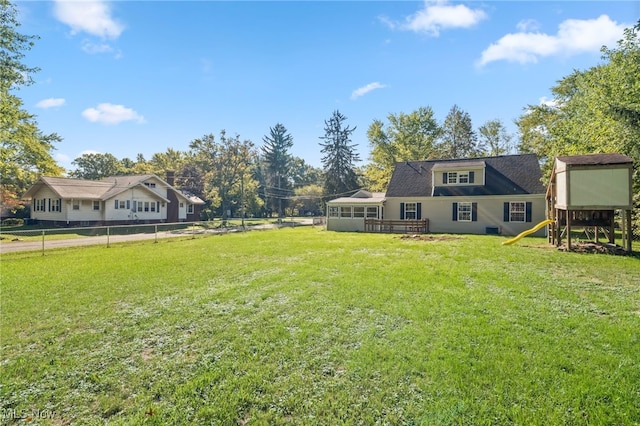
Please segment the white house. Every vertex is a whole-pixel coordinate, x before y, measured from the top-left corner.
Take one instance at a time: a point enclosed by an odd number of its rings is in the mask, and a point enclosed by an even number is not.
[[[81,225],[145,223],[188,221],[198,220],[200,207],[204,202],[199,198],[182,192],[173,187],[173,172],[167,172],[167,182],[153,174],[139,175],[111,176],[98,181],[55,177],[41,177],[25,194],[22,199],[31,200],[31,219],[41,223],[55,225]]]
[[[405,230],[397,225],[399,221],[428,221],[426,228],[429,232],[442,233],[465,233],[474,234],[497,233],[508,235],[516,235],[545,219],[546,212],[545,189],[541,181],[541,170],[536,155],[525,154],[457,160],[411,161],[397,163],[385,194],[376,196],[379,218],[396,226],[379,226],[381,230]],[[327,230],[365,230],[364,217],[346,214],[350,205],[354,208],[362,204],[362,199],[357,194],[350,198],[334,200],[328,203],[327,220]],[[545,236],[545,229],[541,229],[537,235]]]

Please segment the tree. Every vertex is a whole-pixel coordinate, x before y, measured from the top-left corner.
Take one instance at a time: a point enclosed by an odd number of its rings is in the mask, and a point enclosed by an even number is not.
[[[123,175],[126,171],[124,166],[113,154],[90,153],[83,154],[71,163],[77,168],[69,173],[69,177],[92,180],[98,180],[110,176]]]
[[[314,215],[321,215],[323,210],[323,190],[322,186],[315,184],[309,184],[295,189],[295,207],[297,208],[300,215],[305,215],[309,214]]]
[[[475,157],[479,155],[479,151],[477,147],[477,136],[473,128],[471,118],[469,114],[461,109],[455,104],[450,110],[442,126],[438,147],[441,159],[454,159]]]
[[[386,130],[382,121],[376,120],[370,125],[367,131],[367,135],[371,149],[370,163],[366,166],[364,174],[368,182],[369,189],[375,191],[385,191],[396,163],[401,161],[424,160],[434,158],[437,154],[435,146],[440,130],[432,109],[428,107],[420,107],[419,109],[408,114],[389,114],[388,118],[389,124]]]
[[[24,110],[22,100],[11,92],[20,88],[33,83],[32,75],[40,69],[33,67],[29,67],[22,62],[26,51],[30,50],[38,37],[20,34],[17,29],[20,25],[16,17],[17,13],[15,6],[7,0],[0,0],[0,179],[0,193],[3,205],[15,211],[23,206],[19,201],[20,197],[37,179],[39,175],[60,176],[64,170],[53,159],[52,152],[55,143],[62,140],[56,133],[45,135],[39,130],[34,116]]]
[[[640,93],[640,20],[635,26],[624,31],[624,38],[618,42],[617,47],[612,49],[602,47],[604,63],[583,71],[577,70],[560,80],[551,90],[554,96],[552,105],[530,106],[517,122],[521,136],[520,149],[524,152],[533,152],[545,161],[545,177],[549,176],[553,158],[559,155],[571,155],[615,152],[627,155],[634,159],[637,168],[640,164]],[[634,197],[637,207],[640,207],[640,173],[636,172],[634,176]],[[640,216],[636,211],[635,227],[640,230]]]
[[[297,157],[292,157],[291,168],[291,178],[296,188],[308,185],[316,184],[321,186],[323,179],[322,175],[323,173],[321,168],[315,167],[305,162],[304,159]]]
[[[355,190],[359,188],[358,178],[355,172],[355,162],[360,161],[359,155],[355,152],[356,144],[351,144],[350,136],[355,130],[355,128],[345,127],[343,123],[347,118],[337,110],[335,110],[329,120],[325,120],[325,136],[319,137],[325,142],[320,144],[323,156],[321,160],[323,165],[325,184],[324,189],[326,194],[331,197],[342,195]]]
[[[211,133],[189,143],[194,157],[194,162],[204,174],[204,190],[213,208],[220,208],[224,223],[232,209],[238,207],[243,210],[245,201],[247,197],[247,189],[257,189],[257,183],[253,180],[251,171],[257,155],[252,142],[248,140],[241,141],[239,136],[227,137],[224,129],[220,133],[219,143]]]
[[[263,155],[262,159],[265,169],[263,175],[265,179],[265,195],[272,208],[277,208],[279,218],[283,218],[283,199],[286,207],[286,198],[291,195],[291,190],[290,177],[292,162],[292,158],[288,151],[293,145],[293,139],[286,129],[281,123],[277,123],[274,127],[270,128],[270,135],[263,137],[263,145],[261,149]]]
[[[509,153],[511,149],[510,143],[512,138],[501,121],[497,119],[486,121],[478,130],[479,136],[478,148],[483,151],[484,155],[493,156],[497,156]]]

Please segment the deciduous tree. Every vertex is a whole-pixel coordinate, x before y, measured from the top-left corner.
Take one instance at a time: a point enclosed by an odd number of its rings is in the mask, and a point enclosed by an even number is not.
[[[44,134],[39,130],[35,117],[24,109],[22,100],[13,93],[21,87],[33,83],[32,75],[40,69],[36,67],[30,67],[22,62],[26,51],[30,50],[38,36],[21,35],[17,30],[20,25],[17,18],[17,9],[7,0],[0,0],[0,179],[0,190],[3,204],[10,207],[14,210],[20,207],[19,198],[40,175],[59,176],[64,171],[54,160],[52,154],[55,143],[62,139],[56,134]]]

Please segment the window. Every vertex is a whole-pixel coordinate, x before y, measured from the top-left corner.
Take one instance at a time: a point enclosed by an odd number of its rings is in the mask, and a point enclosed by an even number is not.
[[[150,210],[151,212],[155,212],[156,210],[156,203],[152,202],[150,204]]]
[[[182,202],[180,202],[179,205],[180,208],[183,208],[184,207],[184,203]]]
[[[510,213],[509,222],[525,222],[525,202],[510,202]]]
[[[155,188],[156,186],[156,184],[155,183],[145,182],[144,185],[150,188]]]
[[[474,183],[475,171],[459,171],[455,172],[443,172],[443,184],[470,184]]]
[[[80,208],[80,201],[78,200],[73,200],[72,203],[72,209],[75,210],[79,210]]]
[[[471,221],[472,217],[471,215],[472,213],[472,203],[466,202],[460,202],[462,203],[458,203],[458,221]]]
[[[515,222],[517,223],[530,222],[532,221],[532,202],[504,202],[504,222]]]
[[[453,203],[453,211],[452,220],[455,221],[469,222],[473,221],[473,222],[477,221],[477,203],[473,202],[460,202],[458,203]]]
[[[346,207],[340,207],[340,217],[347,218],[351,218],[352,216],[352,207],[350,206]]]
[[[124,200],[115,200],[114,207],[116,209],[124,209],[126,208],[126,204]]]
[[[149,212],[149,202],[144,202],[144,212]]]
[[[99,211],[100,209],[100,201],[93,201],[93,210],[95,211]]]
[[[416,220],[417,208],[417,203],[405,203],[405,214],[404,219],[412,220]]]
[[[138,201],[137,204],[137,210],[138,212],[142,212],[143,210],[143,203],[142,201]]]
[[[365,213],[364,209],[366,208],[362,207],[353,207],[353,217],[357,217],[360,218],[364,217],[364,213]]]
[[[334,206],[330,206],[329,209],[329,217],[339,217],[339,211],[338,207]]]
[[[49,211],[52,212],[61,212],[61,199],[49,199]]]
[[[187,213],[189,214],[193,214],[194,212],[194,205],[192,204],[188,204],[187,209]]]
[[[378,208],[374,206],[375,207],[367,207],[366,210],[366,217],[369,218],[377,218],[378,214]]]

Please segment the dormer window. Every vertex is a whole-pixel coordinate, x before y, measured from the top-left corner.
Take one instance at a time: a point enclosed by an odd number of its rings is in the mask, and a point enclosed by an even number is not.
[[[457,171],[453,172],[443,172],[443,183],[447,185],[460,184],[467,184],[474,183],[474,171]]]
[[[155,188],[156,186],[156,184],[155,183],[145,182],[144,185],[150,188]]]

